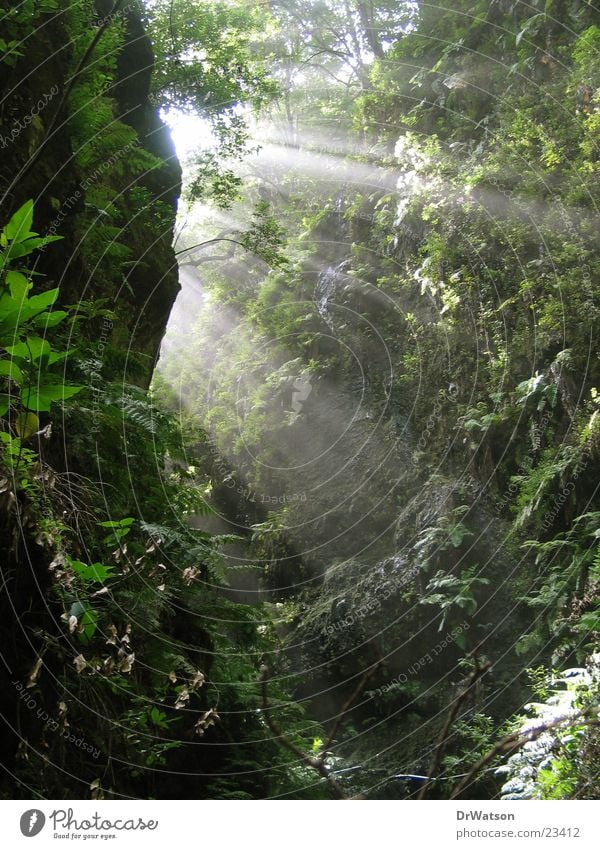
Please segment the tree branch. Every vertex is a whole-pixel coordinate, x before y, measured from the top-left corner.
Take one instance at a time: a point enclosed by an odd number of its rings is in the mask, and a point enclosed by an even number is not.
[[[327,751],[334,741],[340,726],[346,715],[350,710],[355,702],[364,690],[367,684],[381,665],[383,661],[380,659],[369,669],[361,679],[352,693],[345,703],[335,719],[333,726],[324,747],[324,751]]]
[[[417,797],[418,800],[423,800],[426,796],[430,786],[431,782],[435,777],[439,770],[443,753],[447,745],[451,730],[461,707],[468,697],[474,685],[488,670],[491,666],[491,662],[487,661],[480,667],[476,660],[476,666],[471,674],[467,683],[463,690],[455,697],[453,705],[439,738],[434,751],[432,762],[427,775],[427,779],[424,783]]]
[[[216,237],[206,241],[190,247],[182,249],[176,252],[175,251],[175,256],[178,256],[189,251],[197,250],[214,243],[221,242],[226,242],[234,244],[242,247],[247,250],[246,246],[241,242],[237,240],[226,237]]]
[[[260,679],[262,702],[262,709],[265,720],[274,737],[282,746],[290,751],[301,761],[314,770],[326,780],[335,798],[340,799],[349,799],[325,764],[324,756],[313,757],[306,753],[285,734],[271,714],[271,707],[268,700],[268,690],[269,670],[267,666],[262,666]]]

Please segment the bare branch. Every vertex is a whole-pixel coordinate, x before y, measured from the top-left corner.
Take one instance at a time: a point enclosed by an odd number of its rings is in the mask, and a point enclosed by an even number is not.
[[[281,729],[271,713],[271,707],[268,700],[268,690],[269,668],[264,665],[261,669],[261,676],[260,680],[262,701],[262,711],[268,726],[277,741],[291,752],[301,761],[314,770],[326,780],[335,798],[340,799],[349,799],[325,764],[323,756],[313,757],[304,751],[291,740]]]
[[[201,249],[211,244],[222,242],[226,242],[243,247],[243,248],[247,249],[243,243],[237,240],[225,237],[217,237],[187,248],[185,248],[175,252],[175,257],[190,251]]]
[[[425,798],[430,787],[431,782],[435,777],[439,770],[443,753],[447,745],[451,730],[462,705],[468,697],[473,687],[480,678],[488,671],[491,666],[491,662],[487,661],[480,667],[476,662],[476,666],[463,690],[455,697],[454,702],[436,745],[431,765],[427,777],[416,799],[421,800]]]
[[[342,722],[356,701],[364,690],[367,684],[381,665],[383,661],[378,659],[361,679],[352,693],[345,703],[335,719],[333,726],[324,747],[324,751],[327,751],[334,741],[337,733]]]

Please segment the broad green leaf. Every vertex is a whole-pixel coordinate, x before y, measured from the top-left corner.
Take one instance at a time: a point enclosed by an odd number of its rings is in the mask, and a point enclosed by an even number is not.
[[[31,232],[31,227],[33,220],[33,200],[29,199],[13,215],[4,229],[4,234],[7,240],[12,241],[21,241],[27,238]]]
[[[37,311],[41,311],[54,304],[59,294],[59,289],[57,288],[33,296],[28,299],[27,306],[31,309]]]
[[[99,523],[99,526],[105,528],[122,528],[131,526],[134,523],[135,519],[130,517],[119,520],[107,521]]]
[[[68,316],[68,312],[61,310],[54,310],[51,312],[44,312],[34,317],[33,322],[36,326],[45,328],[52,328],[56,326]]]
[[[17,300],[8,293],[5,293],[0,296],[0,319],[2,319],[14,312],[20,309],[22,300]]]
[[[69,350],[71,351],[53,352],[48,356],[48,366],[50,366],[62,361],[63,361],[71,354],[76,350],[74,349]]]
[[[473,535],[461,522],[459,524],[452,526],[449,531],[449,537],[450,541],[455,548],[461,545],[464,538]]]
[[[96,611],[91,608],[87,608],[79,620],[79,625],[82,627],[82,631],[78,633],[78,639],[82,644],[87,645],[90,641],[97,628],[98,615]]]
[[[82,580],[92,582],[103,583],[109,578],[114,576],[114,569],[112,565],[107,566],[101,563],[96,563],[89,565],[77,560],[70,560],[69,564],[71,567]]]
[[[13,242],[6,248],[6,257],[11,259],[20,258],[28,255],[38,248],[43,246],[50,241],[56,241],[56,237],[36,237],[27,239],[21,242]]]
[[[29,299],[16,300],[6,293],[0,297],[0,325],[5,333],[8,329],[15,329],[33,318],[47,309],[46,305],[38,300],[39,296],[35,296]],[[51,293],[42,293],[45,297]]]
[[[27,439],[37,433],[40,425],[38,417],[34,413],[28,412],[22,412],[16,417],[15,424],[15,429],[18,435],[22,439]]]
[[[62,384],[49,384],[41,385],[31,389],[27,397],[22,399],[24,408],[37,412],[49,412],[53,403],[66,400],[72,397],[83,389],[83,386],[70,386]]]
[[[50,345],[46,340],[36,336],[29,336],[25,340],[6,348],[7,352],[14,357],[32,362],[35,362],[44,356],[48,356],[52,353]]]
[[[5,416],[9,408],[11,403],[15,400],[14,396],[9,395],[5,393],[0,393],[0,416]]]
[[[12,360],[0,360],[0,377],[8,378],[21,385],[24,380],[23,374],[17,364]]]
[[[169,725],[168,724],[167,716],[164,712],[160,711],[157,707],[153,706],[150,712],[150,719],[152,723],[158,727],[165,729],[168,729]]]
[[[44,236],[42,240],[44,244],[48,244],[56,242],[64,239],[64,237],[60,235],[52,235],[50,236]]]
[[[20,305],[32,285],[26,276],[20,272],[12,270],[7,272],[6,279],[8,284],[11,297]]]

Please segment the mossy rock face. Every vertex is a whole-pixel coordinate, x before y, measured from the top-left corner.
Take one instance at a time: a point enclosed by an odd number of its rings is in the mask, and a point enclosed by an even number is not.
[[[89,35],[90,21],[84,23],[83,12],[74,10],[51,18],[26,36],[28,73],[24,75],[21,61],[10,67],[0,62],[0,86],[8,129],[18,129],[18,135],[3,151],[2,170],[4,177],[3,215],[5,219],[31,197],[35,199],[35,228],[40,234],[55,233],[64,238],[39,254],[37,269],[60,287],[62,304],[103,297],[116,315],[112,330],[112,344],[131,351],[135,363],[125,381],[148,386],[174,300],[179,290],[178,271],[172,246],[177,201],[181,186],[181,171],[169,133],[149,100],[149,86],[154,64],[151,42],[144,32],[139,12],[130,4],[127,9],[124,45],[119,48],[115,72],[108,70],[112,60],[97,50],[91,69],[69,86],[78,58],[74,55],[73,44]],[[81,119],[74,101],[95,72],[116,77],[109,95],[98,97],[97,119],[105,110],[108,126],[89,128],[89,139],[81,139]],[[137,189],[146,192],[147,212],[141,210]],[[97,4],[98,15],[105,17],[105,4]],[[95,144],[101,151],[104,137],[105,150],[94,158]],[[86,27],[85,33],[76,33],[75,26]],[[99,335],[96,327],[91,332],[96,342]],[[49,55],[48,43],[56,47]]]
[[[465,653],[476,647],[478,656],[494,660],[505,655],[507,645],[514,644],[524,624],[518,614],[505,621],[501,613],[511,602],[511,585],[504,580],[512,565],[510,550],[500,547],[508,527],[485,503],[465,494],[457,480],[438,477],[421,486],[398,517],[396,528],[397,553],[373,564],[355,559],[334,561],[326,570],[318,593],[304,600],[304,610],[288,638],[293,668],[304,670],[299,695],[310,699],[316,716],[325,724],[354,689],[364,671],[379,663],[352,713],[342,749],[349,761],[369,760],[383,748],[394,752],[389,759],[390,774],[428,772],[432,740],[442,729],[448,707],[468,681],[468,672],[462,664]],[[527,688],[522,659],[515,656],[489,672],[475,696],[487,713],[502,722],[520,706]],[[476,574],[485,578],[475,611],[457,609],[444,625],[438,605],[423,603],[431,578],[440,572],[459,576],[470,565],[477,566]],[[385,780],[375,795],[410,795],[415,789],[410,778]],[[380,787],[375,773],[367,770],[361,779]],[[473,698],[466,703],[472,711]]]

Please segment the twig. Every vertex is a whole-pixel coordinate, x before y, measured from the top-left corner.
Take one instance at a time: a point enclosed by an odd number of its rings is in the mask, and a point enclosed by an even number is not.
[[[312,757],[295,744],[283,731],[271,714],[271,707],[268,700],[268,690],[269,670],[267,666],[262,666],[260,679],[262,702],[262,710],[266,721],[275,738],[283,747],[287,749],[308,766],[319,773],[328,783],[332,793],[337,799],[345,799],[349,798],[344,792],[335,778],[330,772],[324,761],[324,756]]]
[[[200,259],[195,259],[192,257],[181,265],[197,265],[212,261],[230,259],[234,254],[236,245],[248,250],[248,249],[242,242],[226,237],[217,237],[175,252],[175,257],[188,252],[198,250],[215,243],[220,242],[227,242],[233,245],[226,254],[218,255]]]
[[[335,719],[332,729],[328,737],[323,750],[326,752],[333,742],[335,738],[340,726],[346,715],[365,688],[367,684],[381,665],[383,661],[379,659],[365,674],[361,679],[352,693],[345,703]]]
[[[427,775],[427,779],[423,785],[417,797],[418,800],[423,800],[427,794],[432,780],[439,770],[443,753],[447,745],[451,729],[462,705],[468,697],[475,683],[487,672],[491,665],[491,661],[486,661],[481,667],[477,664],[464,688],[456,697],[446,722],[443,728],[435,748],[431,765]]]

